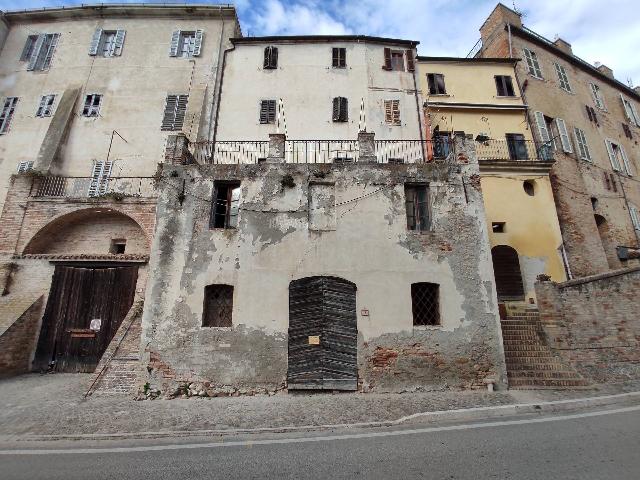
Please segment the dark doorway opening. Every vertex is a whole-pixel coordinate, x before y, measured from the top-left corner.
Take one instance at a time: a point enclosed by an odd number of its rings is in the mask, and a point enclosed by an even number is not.
[[[516,250],[509,246],[505,245],[494,246],[491,251],[497,292],[498,301],[520,301],[524,300],[524,289],[518,254]]]

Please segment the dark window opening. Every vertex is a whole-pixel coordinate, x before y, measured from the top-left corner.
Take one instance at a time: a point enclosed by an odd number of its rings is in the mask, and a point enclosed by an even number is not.
[[[616,181],[615,176],[612,172],[608,175],[610,176],[611,184],[613,191],[616,192],[618,191],[617,185]]]
[[[112,239],[111,242],[110,246],[110,250],[109,250],[111,254],[123,254],[125,253],[126,243],[126,239]]]
[[[267,46],[264,51],[264,58],[263,69],[276,69],[278,61],[278,48],[271,46]]]
[[[240,198],[240,182],[216,182],[214,190],[214,200],[210,224],[210,228],[218,228],[229,229],[237,227],[237,223]]]
[[[332,48],[332,64],[333,68],[346,68],[346,48]]]
[[[261,124],[265,124],[274,123],[276,118],[276,100],[262,100],[260,104],[260,109],[259,120]]]
[[[445,84],[444,79],[444,75],[436,73],[431,73],[427,75],[429,91],[429,95],[442,95],[446,94]]]
[[[391,53],[391,70],[396,71],[405,71],[404,55],[404,51],[400,51],[392,50]]]
[[[495,76],[495,80],[497,91],[497,96],[515,96],[514,88],[513,87],[512,80],[511,76],[499,75]]]
[[[507,133],[506,138],[509,154],[511,160],[528,160],[528,155],[527,146],[525,138],[523,134]]]
[[[523,188],[527,195],[532,196],[536,195],[535,194],[535,182],[530,180],[528,180],[523,182]]]
[[[591,202],[593,210],[596,210],[598,205],[598,199],[595,197],[591,197]]]
[[[38,35],[28,35],[26,42],[20,57],[20,61],[28,61],[31,57],[33,53],[36,43],[38,39]]]
[[[492,229],[493,233],[504,233],[506,229],[506,223],[504,222],[492,222]]]
[[[433,147],[433,155],[435,159],[443,159],[447,158],[451,151],[451,138],[448,133],[444,133],[436,132],[434,134],[432,143]]]
[[[589,106],[590,105],[585,105],[585,106],[589,120],[590,121],[596,124],[596,126],[599,126],[597,115],[593,107]]]
[[[409,230],[420,231],[428,231],[430,227],[429,204],[428,200],[429,198],[427,185],[405,185],[406,212],[407,218],[407,226]]]
[[[348,99],[344,97],[335,97],[333,100],[333,122],[348,122]]]
[[[633,137],[630,128],[627,124],[623,123],[622,124],[623,130],[626,137],[630,139],[634,138]]]
[[[402,158],[389,158],[388,161],[389,164],[404,164],[404,159]]]
[[[205,287],[204,304],[202,322],[202,327],[232,327],[233,296],[233,291],[234,287],[229,285],[209,285]]]
[[[84,104],[82,112],[82,116],[89,117],[95,117],[99,116],[102,95],[98,94],[90,94],[86,95]]]
[[[411,284],[412,309],[413,315],[413,326],[431,326],[440,324],[439,307],[439,285],[425,282]]]

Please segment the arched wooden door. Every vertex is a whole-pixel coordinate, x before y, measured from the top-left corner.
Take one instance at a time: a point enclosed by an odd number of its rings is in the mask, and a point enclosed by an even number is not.
[[[349,390],[357,390],[357,328],[356,305],[356,284],[337,277],[317,276],[291,281],[289,288],[288,370],[288,389]]]
[[[498,245],[491,249],[497,293],[498,301],[511,300],[524,300],[524,289],[518,254],[516,250],[509,246],[505,245]]]

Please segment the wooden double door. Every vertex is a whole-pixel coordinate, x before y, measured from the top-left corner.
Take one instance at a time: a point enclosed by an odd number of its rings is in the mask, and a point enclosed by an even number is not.
[[[138,272],[138,266],[79,266],[56,266],[42,324],[33,366],[33,370],[45,370],[51,368],[61,372],[93,372],[109,343],[112,339],[133,303]]]

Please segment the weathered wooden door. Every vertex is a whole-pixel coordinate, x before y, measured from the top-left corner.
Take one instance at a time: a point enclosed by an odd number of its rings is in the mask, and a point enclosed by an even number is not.
[[[101,357],[133,303],[138,270],[136,266],[86,268],[69,266],[56,266],[48,300],[44,315],[33,368],[37,370],[48,368],[50,362],[55,361],[55,370],[63,372],[93,372]],[[94,329],[89,328],[94,319]]]
[[[505,245],[494,246],[491,251],[495,277],[498,300],[524,300],[524,289],[518,254],[516,250],[509,246]]]
[[[288,389],[357,390],[357,328],[356,305],[356,285],[346,280],[335,277],[308,277],[291,282],[289,289],[288,372]]]

